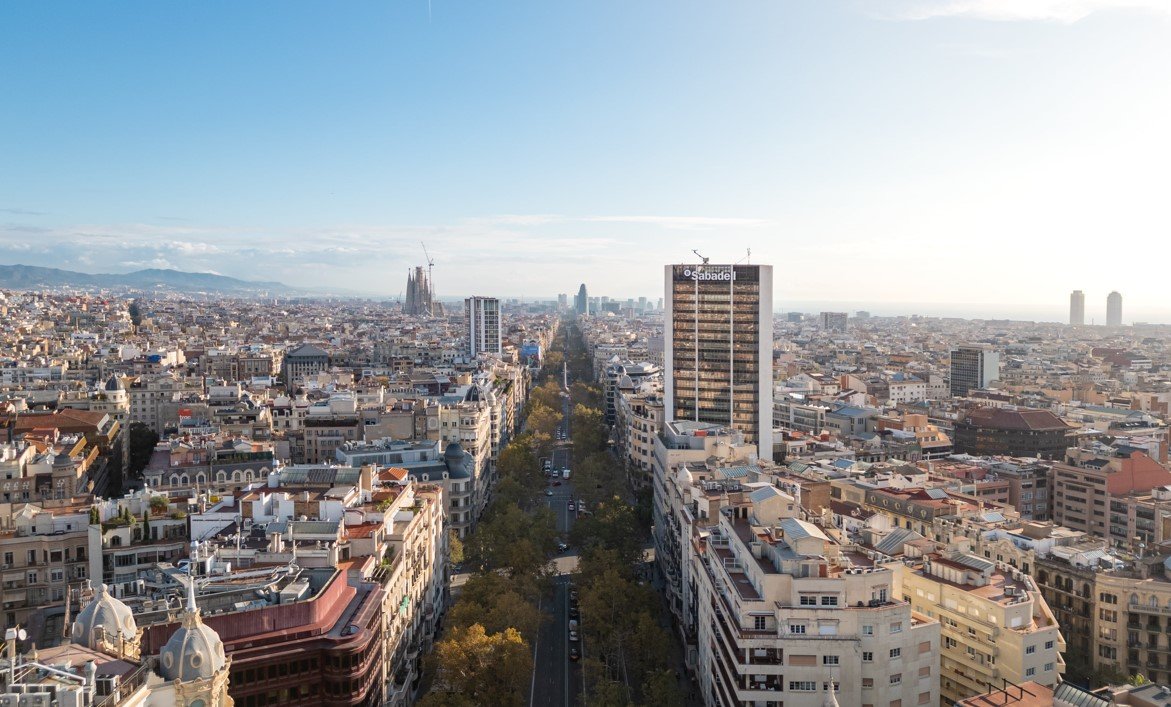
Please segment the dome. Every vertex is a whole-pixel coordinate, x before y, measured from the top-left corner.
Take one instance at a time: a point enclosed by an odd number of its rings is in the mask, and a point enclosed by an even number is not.
[[[227,662],[222,642],[216,631],[202,622],[195,601],[193,587],[189,584],[187,609],[183,616],[182,623],[160,651],[158,665],[159,674],[168,681],[187,682],[211,678],[226,666]]]
[[[104,391],[109,392],[124,391],[125,388],[120,378],[116,375],[112,375],[104,386]]]
[[[116,643],[120,635],[126,642],[134,642],[137,638],[138,628],[129,607],[109,593],[106,585],[101,585],[93,599],[77,616],[72,629],[72,639],[74,643],[93,649],[99,649],[99,638],[104,638],[106,641]]]
[[[444,455],[445,460],[449,460],[458,462],[462,460],[464,456],[464,451],[458,442],[452,442],[446,447]]]

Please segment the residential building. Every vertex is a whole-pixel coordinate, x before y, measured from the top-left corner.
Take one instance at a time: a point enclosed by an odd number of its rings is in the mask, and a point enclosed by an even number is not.
[[[1109,540],[1112,544],[1130,548],[1141,542],[1153,545],[1170,536],[1165,529],[1166,512],[1156,508],[1159,500],[1150,496],[1152,491],[1171,484],[1171,471],[1141,452],[1134,452],[1128,455],[1104,454],[1102,450],[1074,448],[1069,450],[1065,461],[1052,464],[1053,492],[1053,519],[1060,525]]]
[[[848,315],[846,312],[820,312],[819,319],[820,326],[823,330],[832,332],[843,333],[847,331]]]
[[[287,388],[291,391],[303,378],[326,371],[330,364],[330,357],[328,352],[316,345],[306,343],[285,352],[282,362],[282,377]]]
[[[1033,579],[1028,575],[1005,564],[957,551],[932,552],[923,557],[921,563],[897,565],[895,593],[911,604],[916,612],[936,618],[943,628],[939,660],[940,697],[948,704],[982,693],[1003,679],[1018,684],[1031,680],[1050,687],[1057,686],[1066,667],[1061,654],[1066,648],[1059,626]]]
[[[464,314],[467,336],[465,352],[469,359],[475,358],[478,354],[485,352],[500,355],[502,350],[500,303],[497,298],[473,296],[465,299],[465,310]]]

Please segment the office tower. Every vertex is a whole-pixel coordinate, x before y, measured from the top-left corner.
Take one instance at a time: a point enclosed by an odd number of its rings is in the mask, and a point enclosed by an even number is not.
[[[502,350],[500,306],[498,298],[472,296],[465,299],[465,320],[467,328],[467,342],[465,351],[470,358],[482,352],[500,354]]]
[[[646,297],[638,297],[638,311],[643,312],[647,311],[647,307],[648,303]]]
[[[1085,297],[1083,291],[1076,290],[1071,293],[1070,300],[1070,317],[1069,322],[1071,326],[1083,326],[1085,322]]]
[[[582,282],[575,300],[575,310],[579,315],[588,316],[589,312],[589,302],[588,293],[586,285]]]
[[[951,351],[950,371],[951,396],[956,397],[966,396],[970,391],[985,388],[999,378],[999,354],[989,347],[977,346],[961,346]]]
[[[568,296],[565,292],[558,295],[558,309],[563,311],[568,309]]]
[[[1107,326],[1122,326],[1122,295],[1116,291],[1112,291],[1107,298]]]
[[[820,319],[821,328],[828,331],[845,332],[847,328],[848,315],[844,312],[820,312]]]
[[[772,458],[772,350],[773,346],[772,267],[765,265],[665,265],[664,363],[665,367],[664,408],[667,420],[687,420],[725,425],[743,432],[746,442],[756,444],[761,458]]]

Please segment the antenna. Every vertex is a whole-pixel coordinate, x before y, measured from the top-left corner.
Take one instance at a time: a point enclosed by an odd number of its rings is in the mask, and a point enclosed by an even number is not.
[[[428,316],[434,316],[434,299],[433,270],[434,260],[430,257],[425,245],[421,240],[420,243],[423,248],[428,266]]]
[[[697,257],[701,259],[703,264],[706,265],[709,263],[709,258],[703,256],[699,253],[697,249],[693,249],[692,251]]]
[[[750,263],[751,254],[751,250],[749,247],[747,250],[747,255],[735,264],[739,264],[742,262],[748,261]]]

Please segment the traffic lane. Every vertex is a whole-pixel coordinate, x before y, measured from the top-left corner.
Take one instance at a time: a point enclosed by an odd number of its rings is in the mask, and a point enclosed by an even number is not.
[[[549,620],[542,621],[537,633],[537,640],[534,652],[534,670],[530,700],[530,707],[537,707],[564,702],[565,680],[561,671],[547,669],[546,666],[554,666],[566,661],[563,638],[558,620],[558,600],[555,587],[554,596],[542,600],[541,609],[550,612]]]

